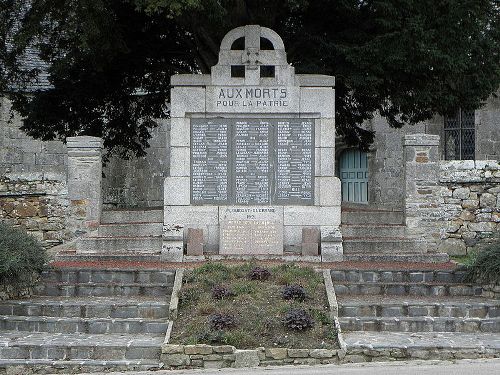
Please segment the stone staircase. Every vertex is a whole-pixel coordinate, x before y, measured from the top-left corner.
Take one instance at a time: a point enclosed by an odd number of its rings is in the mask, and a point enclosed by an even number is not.
[[[77,239],[75,249],[63,251],[58,254],[57,260],[92,259],[97,257],[101,260],[125,259],[129,261],[139,260],[144,261],[160,261],[162,242],[163,209],[138,209],[136,210],[106,210],[102,212],[101,223],[97,229],[88,236]]]
[[[342,206],[341,225],[343,239],[344,259],[355,261],[375,260],[380,261],[445,262],[449,257],[445,254],[423,254],[414,241],[405,235],[405,221],[404,212],[400,210],[379,209],[363,205],[350,204]]]
[[[0,302],[0,372],[19,367],[19,374],[27,373],[62,372],[121,370],[136,370],[157,369],[161,367],[160,354],[168,323],[168,308],[175,272],[171,270],[64,268],[47,270],[42,275],[42,281],[33,298]]]
[[[436,348],[456,348],[458,353],[463,349],[459,345],[464,345],[468,351],[469,347],[482,348],[490,354],[500,356],[500,300],[484,298],[482,287],[463,283],[464,271],[428,271],[416,270],[412,271],[400,270],[395,271],[377,270],[362,271],[354,270],[332,270],[331,274],[339,306],[339,321],[348,347],[355,350],[399,350],[435,353]],[[434,359],[442,359],[438,356]]]

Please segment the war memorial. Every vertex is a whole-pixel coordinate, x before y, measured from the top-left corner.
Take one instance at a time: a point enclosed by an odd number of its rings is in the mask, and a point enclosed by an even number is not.
[[[172,369],[308,365],[427,359],[498,358],[500,351],[499,285],[466,282],[466,272],[449,258],[465,255],[493,236],[500,228],[500,179],[498,118],[500,105],[497,97],[471,115],[460,112],[456,121],[437,118],[410,129],[390,129],[378,116],[368,125],[376,129],[378,137],[369,153],[348,147],[335,132],[335,76],[297,74],[287,60],[285,47],[279,35],[267,27],[249,25],[230,30],[221,42],[218,62],[208,74],[179,74],[171,77],[170,118],[154,130],[152,146],[145,157],[129,161],[114,159],[102,166],[103,142],[99,137],[83,136],[69,137],[66,142],[33,140],[20,131],[21,118],[7,122],[8,112],[2,113],[0,133],[0,222],[27,230],[48,248],[52,258],[37,284],[19,289],[0,285],[0,374],[65,373]],[[202,338],[194,344],[172,341],[183,327],[176,323],[200,309],[184,310],[194,288],[185,285],[197,279],[188,273],[197,267],[224,267],[230,264],[255,265],[253,283],[263,281],[271,265],[305,266],[318,271],[325,311],[313,318],[331,328],[334,345],[319,343],[310,347],[287,347],[285,343],[268,347],[240,348]],[[455,150],[452,135],[467,134],[478,125],[473,160],[447,160]],[[237,298],[221,285],[214,285],[211,293]],[[490,142],[481,142],[480,135],[489,132]],[[197,301],[208,311],[208,301]]]

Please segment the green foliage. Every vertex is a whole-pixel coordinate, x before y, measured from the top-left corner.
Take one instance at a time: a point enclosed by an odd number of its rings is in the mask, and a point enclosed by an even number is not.
[[[233,290],[236,295],[243,295],[248,294],[252,295],[256,293],[257,289],[257,285],[254,283],[250,281],[244,280],[240,280],[242,281],[235,281],[232,285]]]
[[[474,252],[470,260],[469,264],[466,264],[467,270],[467,274],[465,278],[465,281],[486,284],[500,284],[500,235],[496,235],[490,243],[483,246],[476,252]]]
[[[179,302],[181,306],[187,306],[195,303],[198,302],[199,298],[200,298],[201,292],[199,288],[191,287],[187,286],[182,288],[179,293]]]
[[[0,283],[20,283],[30,279],[34,272],[41,272],[47,260],[46,251],[36,239],[19,229],[13,228],[5,224],[0,222]]]
[[[231,272],[230,268],[223,265],[219,263],[211,263],[209,262],[198,268],[194,270],[187,276],[187,280],[191,282],[197,282],[202,284],[207,287],[212,288],[217,285],[222,284],[231,276]]]
[[[33,1],[29,11],[23,10],[26,0],[5,0],[0,8],[0,90],[5,91],[10,87],[29,88],[37,68],[25,68],[21,62],[27,48],[34,45],[40,49],[42,58],[49,67],[50,88],[33,92],[10,93],[14,109],[25,117],[23,130],[34,137],[46,140],[84,134],[103,137],[107,149],[124,157],[133,154],[141,155],[148,146],[149,132],[156,125],[154,118],[168,118],[170,75],[178,73],[208,72],[217,61],[220,42],[225,34],[234,27],[249,24],[258,24],[275,29],[284,39],[290,61],[298,72],[336,75],[336,129],[348,144],[368,148],[374,134],[360,125],[378,111],[395,127],[419,122],[430,118],[434,113],[445,114],[459,106],[466,109],[477,108],[500,85],[500,12],[497,0],[376,0],[372,1],[290,0],[251,1],[247,0],[88,0],[84,1],[50,0]],[[7,50],[7,36],[13,41],[13,48]]]

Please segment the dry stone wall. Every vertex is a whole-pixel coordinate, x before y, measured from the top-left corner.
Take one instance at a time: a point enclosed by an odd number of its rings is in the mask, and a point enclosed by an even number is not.
[[[465,254],[484,239],[491,237],[493,233],[500,231],[500,164],[496,161],[442,161],[439,166],[439,180],[441,187],[440,193],[442,200],[440,207],[444,218],[449,218],[440,231],[440,237],[443,241],[440,246],[442,251],[451,254]]]
[[[498,161],[439,161],[438,145],[440,137],[426,134],[416,134],[404,136],[405,164],[405,208],[407,235],[415,239],[418,245],[430,252],[442,252],[452,255],[464,255],[500,230],[500,165]]]
[[[247,367],[289,365],[313,365],[339,363],[342,356],[338,350],[330,349],[298,349],[276,348],[258,348],[250,350],[239,350],[230,345],[212,346],[204,344],[190,345],[163,344],[161,359],[168,368],[217,368],[236,367],[236,368]]]
[[[11,176],[0,176],[0,220],[10,225],[22,228],[41,241],[45,247],[51,247],[71,238],[73,234],[67,228],[68,202],[66,198],[67,190],[65,181],[44,178],[43,174],[25,174],[19,177]]]

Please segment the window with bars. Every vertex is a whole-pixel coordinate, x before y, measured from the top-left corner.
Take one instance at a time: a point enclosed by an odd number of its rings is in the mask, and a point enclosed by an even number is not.
[[[445,160],[475,160],[475,112],[472,110],[466,110],[458,109],[455,114],[449,116],[445,116],[444,123],[444,144]]]

